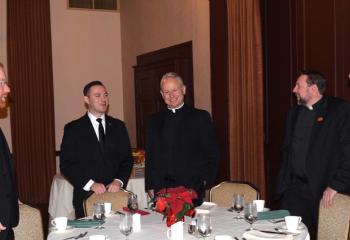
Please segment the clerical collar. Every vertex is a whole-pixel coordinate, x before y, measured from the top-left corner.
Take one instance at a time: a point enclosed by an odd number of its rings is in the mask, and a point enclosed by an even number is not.
[[[323,101],[324,97],[322,96],[318,101],[311,106],[303,105],[311,111],[318,108],[318,106],[320,106]]]
[[[174,113],[175,113],[184,106],[184,103],[182,103],[182,104],[175,108],[169,108],[168,106],[168,110],[169,110]]]

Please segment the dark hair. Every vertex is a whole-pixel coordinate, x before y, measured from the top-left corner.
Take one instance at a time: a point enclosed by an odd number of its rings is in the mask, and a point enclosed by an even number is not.
[[[93,81],[85,85],[84,89],[83,87],[83,92],[84,96],[87,96],[91,88],[91,87],[96,86],[104,86],[102,82],[97,80]]]
[[[313,85],[314,84],[316,85],[320,93],[320,94],[324,94],[324,93],[326,90],[326,81],[327,81],[322,73],[318,71],[314,70],[302,70],[301,72],[300,70],[298,77],[302,76],[300,75],[305,75],[308,77],[306,81],[309,86]]]

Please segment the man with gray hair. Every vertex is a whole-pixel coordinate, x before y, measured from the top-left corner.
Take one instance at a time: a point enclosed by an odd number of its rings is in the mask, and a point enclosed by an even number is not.
[[[146,154],[145,187],[152,199],[161,188],[169,188],[181,186],[188,188],[192,188],[198,193],[198,199],[194,201],[195,206],[202,203],[206,188],[210,187],[214,182],[217,172],[219,156],[219,150],[211,117],[207,111],[197,109],[189,106],[184,103],[184,97],[186,93],[186,88],[181,77],[175,73],[171,72],[164,75],[160,82],[160,93],[168,109],[155,114],[150,117],[148,124],[146,139]]]

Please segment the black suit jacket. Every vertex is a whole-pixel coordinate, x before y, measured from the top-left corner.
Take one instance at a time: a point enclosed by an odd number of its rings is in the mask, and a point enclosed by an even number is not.
[[[324,97],[320,105],[317,109],[315,122],[312,129],[306,161],[307,180],[309,184],[315,199],[320,199],[324,191],[328,186],[340,192],[348,192],[350,189],[350,104],[338,98],[330,97]],[[286,132],[283,149],[282,148],[283,158],[282,166],[277,179],[277,198],[281,197],[291,183],[292,179],[291,165],[293,133],[298,113],[302,106],[296,106],[289,111],[287,118]]]
[[[125,187],[128,182],[133,164],[129,138],[126,128],[123,122],[119,120],[106,115],[105,145],[103,152],[100,146],[98,139],[91,122],[87,114],[82,117],[67,124],[64,129],[64,134],[61,146],[60,165],[61,172],[67,177],[74,186],[73,201],[75,208],[80,207],[84,198],[87,196],[88,192],[84,191],[83,188],[90,179],[98,183],[109,184],[115,179],[119,179],[123,181]]]
[[[1,129],[0,130],[0,220],[1,224],[10,229],[13,227],[17,226],[19,220],[18,199],[17,191],[15,185],[15,181],[13,171],[13,164],[10,156],[10,152],[5,138]],[[0,239],[2,234],[7,234],[6,231],[4,233],[0,232]]]
[[[173,170],[173,174],[176,180],[176,186],[182,185],[188,188],[194,188],[201,199],[204,195],[205,186],[210,187],[214,182],[217,172],[219,156],[219,150],[212,122],[209,113],[203,110],[200,110],[184,105],[178,131],[175,134],[174,139],[173,158],[176,163],[172,164]],[[169,187],[164,179],[167,173],[166,161],[164,157],[163,127],[165,118],[169,112],[168,110],[153,115],[149,120],[146,141],[146,153],[145,186],[146,190],[152,189],[156,192],[165,187]]]

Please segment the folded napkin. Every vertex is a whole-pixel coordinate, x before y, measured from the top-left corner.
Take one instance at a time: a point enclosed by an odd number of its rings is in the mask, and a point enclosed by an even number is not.
[[[217,206],[218,205],[212,202],[203,202],[202,205],[201,205],[196,208],[195,207],[196,212],[203,210],[206,211],[213,211]]]
[[[67,225],[70,226],[78,228],[88,228],[104,224],[105,221],[103,220],[85,219],[80,219],[78,220],[68,220],[68,221]]]
[[[264,220],[275,219],[284,218],[285,216],[289,216],[290,214],[288,210],[273,210],[275,211],[258,212],[258,220]]]
[[[138,210],[135,211],[135,213],[137,213],[141,215],[146,215],[151,214],[149,212],[138,209]],[[127,207],[123,207],[123,211],[127,212],[131,212],[130,211]]]
[[[291,235],[285,235],[269,233],[265,233],[254,230],[251,230],[244,233],[243,236],[245,238],[248,240],[273,240],[271,239],[280,240],[293,240],[293,236]]]

